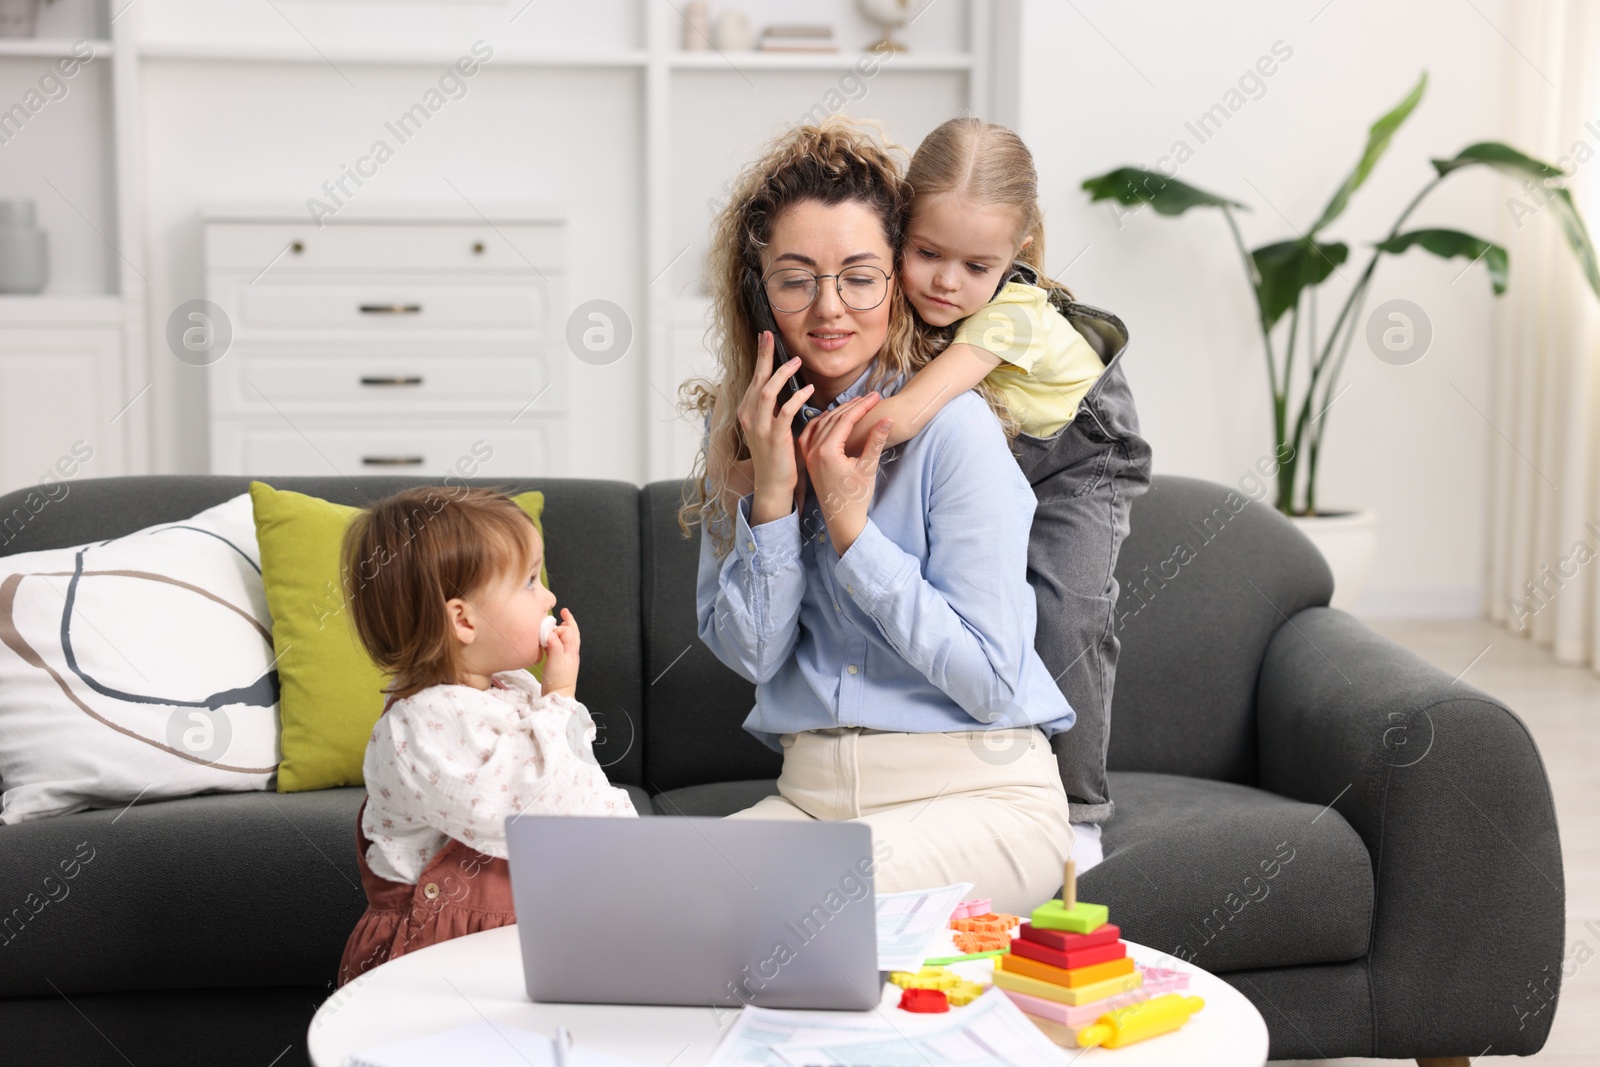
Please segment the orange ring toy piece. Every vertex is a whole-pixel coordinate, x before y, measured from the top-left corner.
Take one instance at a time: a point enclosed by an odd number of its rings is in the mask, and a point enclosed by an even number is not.
[[[1003,913],[996,914],[991,912],[984,915],[950,920],[950,928],[959,931],[978,933],[1000,933],[1005,934],[1020,924],[1022,920],[1020,916]]]

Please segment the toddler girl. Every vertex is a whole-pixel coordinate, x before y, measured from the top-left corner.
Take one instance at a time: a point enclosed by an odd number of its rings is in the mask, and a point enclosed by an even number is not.
[[[1074,854],[1081,872],[1100,860],[1099,825],[1113,813],[1105,772],[1114,671],[1120,645],[1113,628],[1118,585],[1113,572],[1132,500],[1149,486],[1151,451],[1141,435],[1133,400],[1119,361],[1128,337],[1118,318],[1082,304],[1044,274],[1042,221],[1032,154],[1010,129],[973,118],[956,118],[939,125],[917,148],[906,175],[910,204],[897,288],[914,309],[938,351],[891,397],[872,393],[852,399],[873,409],[856,424],[845,452],[859,456],[882,418],[893,418],[886,449],[913,438],[955,395],[981,384],[998,393],[1020,428],[1012,448],[1039,501],[1030,534],[1028,578],[1038,598],[1036,649],[1076,714],[1074,727],[1051,738],[1077,833]],[[736,464],[734,491],[751,491],[751,460]]]
[[[506,857],[505,819],[522,813],[638,816],[626,791],[611,785],[591,752],[596,729],[586,708],[574,698],[579,666],[580,631],[569,610],[558,626],[550,613],[556,598],[542,583],[543,547],[533,520],[505,494],[481,488],[423,486],[377,501],[353,519],[342,544],[342,569],[354,630],[374,662],[392,678],[385,707],[371,734],[362,765],[366,788],[357,826],[358,861],[369,906],[347,940],[338,975],[341,986],[374,966],[428,944],[515,922]],[[543,684],[524,668],[543,660]]]

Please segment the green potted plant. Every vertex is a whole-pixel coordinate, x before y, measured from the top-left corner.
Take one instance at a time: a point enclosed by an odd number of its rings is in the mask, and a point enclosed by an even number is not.
[[[1460,257],[1483,262],[1496,297],[1507,288],[1509,261],[1504,247],[1459,230],[1440,228],[1401,229],[1420,202],[1446,178],[1469,167],[1488,167],[1520,180],[1558,219],[1591,289],[1600,297],[1600,271],[1587,230],[1562,179],[1567,173],[1499,142],[1480,142],[1468,146],[1449,159],[1431,159],[1435,174],[1407,205],[1384,238],[1374,243],[1364,269],[1351,286],[1330,329],[1319,337],[1314,319],[1317,290],[1349,257],[1349,245],[1320,236],[1344,211],[1352,195],[1365,183],[1398,129],[1420,102],[1428,79],[1425,72],[1404,99],[1370,126],[1364,153],[1305,233],[1247,251],[1233,211],[1247,206],[1149,170],[1123,166],[1081,183],[1093,202],[1111,200],[1136,209],[1147,205],[1162,215],[1176,216],[1196,207],[1217,208],[1223,214],[1254,298],[1267,363],[1275,453],[1279,460],[1275,505],[1317,543],[1335,571],[1335,606],[1352,607],[1366,581],[1376,544],[1375,516],[1370,512],[1336,512],[1318,507],[1318,468],[1329,408],[1338,395],[1338,381],[1353,340],[1362,331],[1361,310],[1380,257],[1418,248],[1444,258]],[[1302,343],[1308,361],[1303,383],[1295,380],[1296,350]],[[1401,332],[1411,324],[1396,322]]]

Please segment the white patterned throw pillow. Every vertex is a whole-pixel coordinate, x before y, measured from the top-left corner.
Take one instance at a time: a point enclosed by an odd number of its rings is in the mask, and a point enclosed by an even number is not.
[[[192,517],[88,545],[0,557],[0,823],[214,791],[270,789],[279,759],[277,674],[250,497],[247,492]]]

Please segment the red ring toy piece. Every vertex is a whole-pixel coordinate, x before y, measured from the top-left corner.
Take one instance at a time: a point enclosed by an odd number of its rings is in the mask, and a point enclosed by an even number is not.
[[[934,1013],[950,1011],[948,1000],[943,990],[919,988],[904,988],[898,1007],[903,1010],[919,1013]]]

